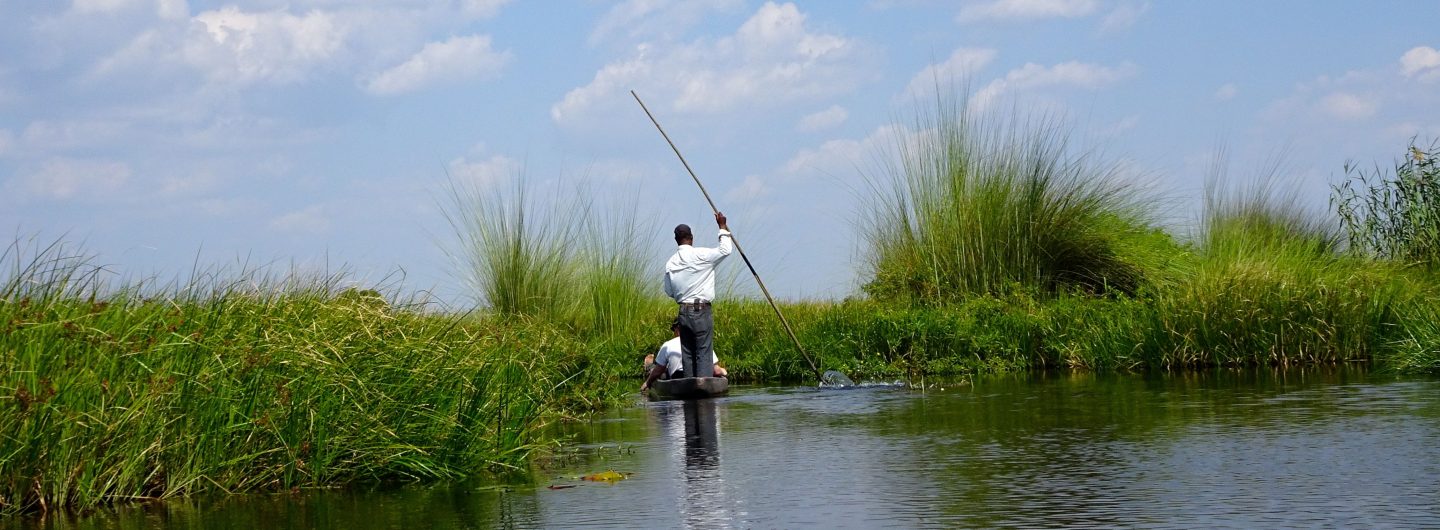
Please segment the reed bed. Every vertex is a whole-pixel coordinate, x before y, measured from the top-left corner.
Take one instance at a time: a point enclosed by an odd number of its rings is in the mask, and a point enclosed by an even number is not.
[[[1029,123],[989,119],[965,105],[941,101],[934,113],[921,113],[914,124],[915,134],[901,139],[882,160],[888,161],[880,176],[870,179],[870,192],[862,201],[863,242],[872,278],[864,289],[872,297],[910,303],[941,304],[976,295],[1002,295],[1019,289],[1053,293],[1077,288],[1092,292],[1133,292],[1142,282],[1143,264],[1132,262],[1119,252],[1124,240],[1145,233],[1147,214],[1132,182],[1125,182],[1121,165],[1073,148],[1061,126],[1041,120]]]
[[[522,468],[529,452],[550,442],[539,435],[546,422],[602,406],[607,388],[586,386],[573,375],[589,364],[589,351],[564,330],[527,321],[492,322],[428,311],[420,302],[368,290],[343,289],[343,275],[267,277],[257,272],[203,274],[187,283],[109,285],[104,271],[61,245],[30,247],[16,243],[3,256],[9,270],[0,289],[0,469],[0,513],[93,507],[103,503],[219,491],[228,492],[332,486],[356,481],[441,479]]]

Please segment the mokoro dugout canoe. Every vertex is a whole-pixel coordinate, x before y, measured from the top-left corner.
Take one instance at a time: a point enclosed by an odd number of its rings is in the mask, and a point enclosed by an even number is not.
[[[728,393],[728,379],[720,377],[689,377],[685,378],[657,380],[652,383],[649,394],[652,399],[696,399],[722,396]]]

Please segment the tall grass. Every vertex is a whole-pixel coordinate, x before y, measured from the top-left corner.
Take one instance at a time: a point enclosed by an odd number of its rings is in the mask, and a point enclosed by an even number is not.
[[[476,300],[502,315],[550,319],[572,315],[581,299],[575,290],[580,283],[575,243],[580,225],[560,216],[573,209],[552,203],[541,211],[521,178],[509,193],[453,180],[450,189],[450,208],[444,212],[459,240],[459,248],[453,256],[463,269],[461,275],[474,292]]]
[[[899,140],[882,176],[871,180],[872,193],[862,204],[863,235],[871,278],[864,291],[877,298],[932,304],[973,296],[1002,294],[1018,289],[1050,293],[1072,289],[1132,292],[1142,280],[1142,264],[1130,262],[1116,250],[1123,238],[1146,232],[1143,209],[1134,192],[1118,179],[1122,167],[1091,154],[1075,153],[1060,127],[1046,122],[1016,125],[978,118],[974,109],[941,101],[933,112],[919,114],[915,135]]]
[[[1368,359],[1382,346],[1396,324],[1396,308],[1405,288],[1389,268],[1381,264],[1365,263],[1340,255],[1338,234],[1329,218],[1304,208],[1293,185],[1285,185],[1277,165],[1268,167],[1243,187],[1227,186],[1222,167],[1207,182],[1204,218],[1193,272],[1185,283],[1161,293],[1156,302],[1151,333],[1146,345],[1150,363],[1163,366],[1271,364],[1278,365]]]
[[[479,321],[427,311],[418,299],[343,288],[344,275],[274,277],[259,271],[209,271],[183,283],[112,282],[109,274],[64,246],[15,244],[2,255],[6,274],[0,281],[0,457],[0,513],[88,507],[103,503],[211,491],[269,490],[341,484],[356,480],[435,479],[520,467],[530,451],[547,441],[539,435],[546,421],[602,396],[607,389],[579,388],[574,374],[591,361],[572,335],[544,325]]]
[[[637,204],[596,204],[597,193],[582,181],[562,186],[575,192],[536,200],[523,176],[510,189],[474,186],[461,182],[451,182],[450,202],[445,211],[458,240],[458,250],[452,251],[481,304],[502,317],[520,317],[565,324],[581,334],[608,337],[631,336],[651,325],[645,318],[664,304],[654,269],[658,263],[656,243],[663,241],[664,232],[639,217]]]
[[[1360,254],[1421,265],[1433,269],[1440,269],[1440,141],[1423,150],[1412,141],[1402,162],[1396,164],[1392,176],[1388,176],[1378,168],[1368,173],[1351,164],[1345,166],[1347,180],[1333,188],[1332,200],[1345,231],[1350,249]]]

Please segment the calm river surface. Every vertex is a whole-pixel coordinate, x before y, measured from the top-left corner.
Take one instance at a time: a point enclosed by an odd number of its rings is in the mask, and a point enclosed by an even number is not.
[[[1399,378],[1355,370],[1317,369],[1281,371],[1223,371],[1160,376],[1057,374],[989,378],[919,390],[889,387],[846,389],[735,387],[730,397],[696,402],[641,402],[590,423],[564,427],[576,437],[574,449],[543,465],[530,480],[508,485],[476,484],[194,499],[112,509],[84,517],[0,521],[0,528],[441,528],[513,528],[1078,527],[1440,527],[1440,378]],[[581,476],[609,470],[627,474],[629,478],[611,483],[582,481]]]

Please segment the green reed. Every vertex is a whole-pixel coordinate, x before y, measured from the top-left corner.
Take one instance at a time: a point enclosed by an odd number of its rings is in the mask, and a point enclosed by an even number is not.
[[[898,141],[882,176],[870,179],[871,194],[862,201],[863,244],[868,250],[870,279],[865,292],[877,298],[932,303],[958,300],[967,296],[1002,294],[1017,289],[1052,293],[1076,288],[1094,292],[1131,292],[1141,284],[1144,264],[1132,262],[1118,252],[1124,240],[1147,232],[1144,208],[1134,192],[1122,187],[1120,165],[1074,150],[1060,127],[1044,122],[1014,125],[977,117],[973,108],[941,102],[933,112],[920,114],[915,124],[916,134]]]
[[[1428,149],[1422,149],[1412,141],[1402,162],[1396,164],[1391,177],[1378,168],[1368,173],[1351,164],[1345,165],[1346,181],[1333,187],[1332,201],[1344,229],[1350,249],[1358,254],[1416,264],[1433,269],[1440,268],[1440,142],[1432,143]]]
[[[1328,217],[1303,209],[1294,188],[1275,177],[1277,169],[1272,168],[1244,188],[1227,187],[1219,175],[1207,183],[1206,210],[1192,271],[1182,283],[1157,295],[1152,325],[1146,345],[1148,362],[1155,365],[1184,366],[1200,364],[1290,364],[1368,359],[1384,342],[1396,323],[1395,309],[1406,286],[1391,267],[1349,258],[1339,253],[1339,237]]]
[[[657,244],[663,242],[665,232],[648,220],[639,218],[637,204],[596,204],[599,194],[583,181],[565,185],[579,191],[562,200],[535,200],[527,179],[521,177],[510,188],[482,187],[452,182],[450,200],[445,211],[458,240],[459,251],[451,251],[482,307],[504,317],[522,317],[563,324],[587,336],[628,337],[647,327],[643,317],[664,304],[654,272],[658,262]]]
[[[58,245],[33,246],[17,243],[5,252],[6,275],[0,282],[0,471],[0,513],[90,507],[101,503],[218,491],[228,492],[326,486],[361,480],[437,479],[522,468],[529,452],[548,442],[539,435],[546,422],[616,395],[609,388],[583,387],[573,375],[591,363],[589,350],[563,329],[524,322],[487,321],[433,312],[420,300],[345,287],[343,274],[270,276],[258,271],[205,271],[184,282],[113,282],[87,258]]]

